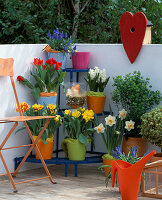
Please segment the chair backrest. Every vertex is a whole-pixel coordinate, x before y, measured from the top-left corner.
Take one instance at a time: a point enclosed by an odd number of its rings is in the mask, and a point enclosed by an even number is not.
[[[0,76],[9,76],[10,78],[14,93],[17,105],[18,105],[18,108],[20,116],[22,116],[22,111],[21,111],[19,102],[17,93],[14,80],[13,77],[14,76],[13,67],[14,60],[13,58],[9,58],[5,59],[0,58]]]
[[[5,59],[0,58],[0,76],[13,76],[14,75],[13,71],[13,67],[14,59],[13,58],[9,58]]]

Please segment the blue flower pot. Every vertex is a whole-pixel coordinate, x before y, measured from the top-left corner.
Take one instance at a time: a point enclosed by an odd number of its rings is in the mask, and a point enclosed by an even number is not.
[[[57,102],[57,93],[55,92],[48,93],[42,92],[44,93],[40,93],[40,97],[37,101],[37,103],[45,106],[48,106],[48,104],[53,104],[54,106]]]
[[[62,69],[65,69],[67,57],[68,53],[61,53],[63,52],[56,53],[52,53],[48,52],[48,57],[49,59],[53,58],[54,59],[58,62],[62,62]]]

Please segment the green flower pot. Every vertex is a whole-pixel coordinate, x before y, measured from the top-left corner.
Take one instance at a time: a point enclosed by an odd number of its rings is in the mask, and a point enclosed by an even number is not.
[[[84,145],[85,144],[80,143],[80,141],[76,139],[66,138],[68,139],[63,140],[62,142],[62,146],[63,150],[65,153],[65,157],[67,157],[70,159],[68,160],[78,161],[85,160],[86,149]]]

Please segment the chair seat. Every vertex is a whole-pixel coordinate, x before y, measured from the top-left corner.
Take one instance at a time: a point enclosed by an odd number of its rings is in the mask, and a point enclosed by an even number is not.
[[[0,119],[0,123],[5,122],[21,122],[33,120],[42,119],[48,119],[56,117],[54,116],[17,116],[15,117],[1,118]]]

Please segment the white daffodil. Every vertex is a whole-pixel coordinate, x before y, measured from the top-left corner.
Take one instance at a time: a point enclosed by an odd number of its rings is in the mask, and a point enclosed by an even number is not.
[[[96,133],[104,133],[105,129],[105,128],[101,122],[97,127],[93,128],[98,132]]]
[[[106,125],[113,126],[116,122],[116,118],[113,116],[109,115],[109,116],[105,118]]]
[[[121,118],[121,120],[125,119],[127,114],[127,111],[125,109],[121,109],[123,110],[119,111],[119,118]]]
[[[125,128],[129,131],[135,128],[134,127],[135,122],[131,120],[130,121],[126,121],[125,124]]]

